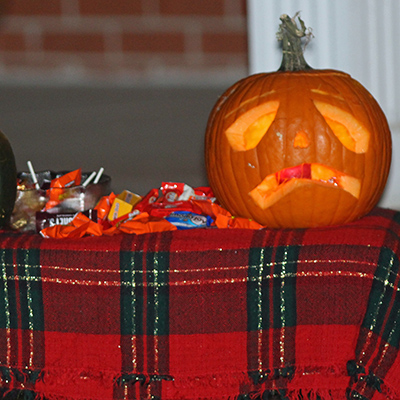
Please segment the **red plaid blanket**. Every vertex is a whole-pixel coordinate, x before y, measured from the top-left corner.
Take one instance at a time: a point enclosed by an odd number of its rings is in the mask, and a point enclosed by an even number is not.
[[[282,398],[355,399],[400,399],[400,327],[399,256],[400,213],[376,208],[371,214],[356,222],[344,226],[302,230],[202,229],[149,234],[60,240],[44,239],[35,234],[0,233],[0,376],[2,394],[18,389],[27,394],[35,393],[48,399],[110,400],[115,399],[252,399],[272,391],[279,392]]]

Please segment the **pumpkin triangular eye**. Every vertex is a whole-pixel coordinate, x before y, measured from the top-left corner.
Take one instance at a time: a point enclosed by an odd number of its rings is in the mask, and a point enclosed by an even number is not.
[[[225,133],[231,147],[237,151],[246,151],[256,147],[267,131],[274,120],[279,106],[279,101],[269,101],[253,108],[243,114],[231,125],[226,129]]]
[[[315,100],[314,99],[314,104],[340,142],[348,149],[356,153],[366,153],[369,145],[370,133],[353,115],[337,107],[327,103]]]

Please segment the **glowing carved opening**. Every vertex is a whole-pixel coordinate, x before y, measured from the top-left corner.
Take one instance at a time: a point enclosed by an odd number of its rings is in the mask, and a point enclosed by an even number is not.
[[[256,147],[267,131],[274,120],[279,106],[279,101],[270,101],[253,108],[240,116],[232,125],[228,127],[225,133],[231,147],[236,151],[246,151]]]
[[[250,197],[263,209],[268,208],[293,190],[308,182],[313,181],[320,184],[344,190],[356,198],[359,198],[360,192],[360,180],[321,164],[313,163],[305,163],[285,169],[269,175],[249,193]]]
[[[367,152],[369,143],[370,135],[369,131],[352,115],[349,113],[341,109],[330,104],[314,100],[315,106],[322,115],[333,132],[342,144],[348,149],[356,153],[363,153]]]

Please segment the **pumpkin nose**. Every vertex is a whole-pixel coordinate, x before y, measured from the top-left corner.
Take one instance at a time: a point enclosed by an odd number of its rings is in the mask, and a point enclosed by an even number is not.
[[[296,133],[294,140],[293,146],[296,148],[306,148],[310,145],[310,141],[308,136],[306,132],[302,131],[300,131]]]

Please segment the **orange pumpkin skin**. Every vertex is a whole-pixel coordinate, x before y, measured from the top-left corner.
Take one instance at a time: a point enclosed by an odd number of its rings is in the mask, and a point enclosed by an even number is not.
[[[385,187],[391,163],[391,135],[385,115],[376,101],[366,89],[349,75],[339,71],[310,69],[303,71],[282,71],[253,75],[236,83],[221,96],[212,110],[207,125],[205,141],[205,160],[209,183],[221,205],[234,215],[253,219],[263,225],[272,228],[305,228],[348,223],[365,215],[376,205]],[[309,171],[299,173],[299,168]]]

